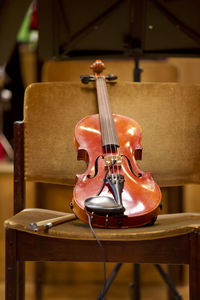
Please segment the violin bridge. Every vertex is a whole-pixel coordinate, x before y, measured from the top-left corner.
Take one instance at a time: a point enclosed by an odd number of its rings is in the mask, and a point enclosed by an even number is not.
[[[119,155],[109,155],[104,157],[105,166],[107,166],[107,167],[112,165],[121,166],[123,161],[123,157]]]

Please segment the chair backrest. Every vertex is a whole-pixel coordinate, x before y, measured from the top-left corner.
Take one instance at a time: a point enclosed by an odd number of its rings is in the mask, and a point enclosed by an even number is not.
[[[89,68],[91,64],[91,60],[77,60],[55,61],[49,60],[44,63],[42,70],[42,82],[65,81],[80,81],[80,71],[82,75],[93,73]],[[159,61],[141,60],[139,64],[142,69],[141,78],[141,82],[177,82],[179,77],[178,68],[172,64],[165,61]],[[119,80],[128,81],[133,81],[134,59],[108,59],[105,60],[106,70],[109,74],[114,74],[118,76]]]
[[[175,83],[142,83],[120,82],[108,86],[108,90],[113,113],[125,115],[134,119],[141,125],[143,132],[143,160],[139,164],[143,170],[152,172],[156,181],[162,186],[179,185],[187,183],[200,183],[200,85],[183,85]],[[73,145],[74,128],[78,121],[87,115],[97,113],[96,92],[93,83],[86,86],[79,83],[57,82],[55,83],[41,83],[33,84],[27,88],[25,95],[24,112],[25,140],[25,176],[27,180],[73,185],[76,173],[82,173],[86,165],[76,160],[76,152]]]

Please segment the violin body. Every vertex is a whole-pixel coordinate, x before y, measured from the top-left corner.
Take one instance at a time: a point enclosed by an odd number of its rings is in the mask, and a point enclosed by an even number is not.
[[[155,221],[160,209],[161,193],[159,187],[154,181],[151,173],[143,172],[136,163],[136,159],[140,159],[140,155],[142,150],[141,146],[142,132],[140,126],[133,120],[125,116],[117,115],[113,115],[113,117],[117,132],[120,147],[115,154],[112,149],[112,156],[116,155],[121,158],[120,166],[115,166],[113,173],[119,173],[125,178],[121,196],[123,205],[125,210],[123,214],[113,215],[104,215],[88,212],[92,218],[92,225],[97,227],[116,228],[136,227],[151,223]],[[73,195],[73,210],[77,217],[83,221],[88,223],[88,217],[85,211],[85,200],[97,194],[104,178],[107,169],[106,158],[111,154],[102,147],[101,130],[100,126],[99,115],[92,115],[84,118],[76,125],[74,143],[78,153],[78,160],[85,160],[87,167],[86,171],[82,175],[78,173]],[[100,195],[111,197],[113,193],[109,185],[105,183]]]
[[[141,146],[142,132],[140,126],[133,120],[125,116],[117,115],[113,115],[110,104],[106,84],[106,80],[113,80],[117,77],[113,75],[104,76],[103,71],[106,65],[100,60],[98,60],[90,66],[94,72],[94,76],[81,76],[82,82],[86,84],[90,81],[95,81],[96,85],[99,114],[88,116],[83,119],[76,125],[75,132],[74,144],[78,152],[78,159],[86,161],[87,167],[86,171],[82,174],[77,175],[76,184],[74,188],[72,204],[75,215],[83,221],[89,223],[93,226],[108,228],[121,228],[136,227],[148,224],[154,224],[160,209],[161,194],[158,186],[154,181],[151,173],[143,172],[136,163],[136,159],[141,159],[142,148]]]

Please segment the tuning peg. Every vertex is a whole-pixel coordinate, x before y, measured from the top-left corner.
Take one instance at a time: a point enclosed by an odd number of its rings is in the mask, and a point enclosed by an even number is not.
[[[115,80],[118,78],[117,76],[112,74],[108,74],[106,77],[106,80],[110,81]]]
[[[81,82],[84,84],[87,84],[91,81],[95,81],[95,79],[94,75],[81,75],[80,78],[81,78]]]

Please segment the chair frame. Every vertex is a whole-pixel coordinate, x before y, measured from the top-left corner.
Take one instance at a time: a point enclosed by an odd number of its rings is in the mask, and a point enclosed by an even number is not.
[[[102,262],[102,254],[96,240],[78,240],[51,238],[47,237],[20,231],[14,229],[6,228],[6,300],[21,300],[25,299],[25,276],[24,267],[26,261],[43,261],[90,262]],[[189,265],[189,278],[190,300],[198,300],[200,293],[200,232],[196,230],[187,234],[165,238],[139,241],[101,241],[105,251],[106,262],[146,263],[163,264]],[[14,166],[14,212],[15,214],[25,207],[25,190],[24,167],[24,126],[23,122],[16,122],[14,126],[15,159]]]

